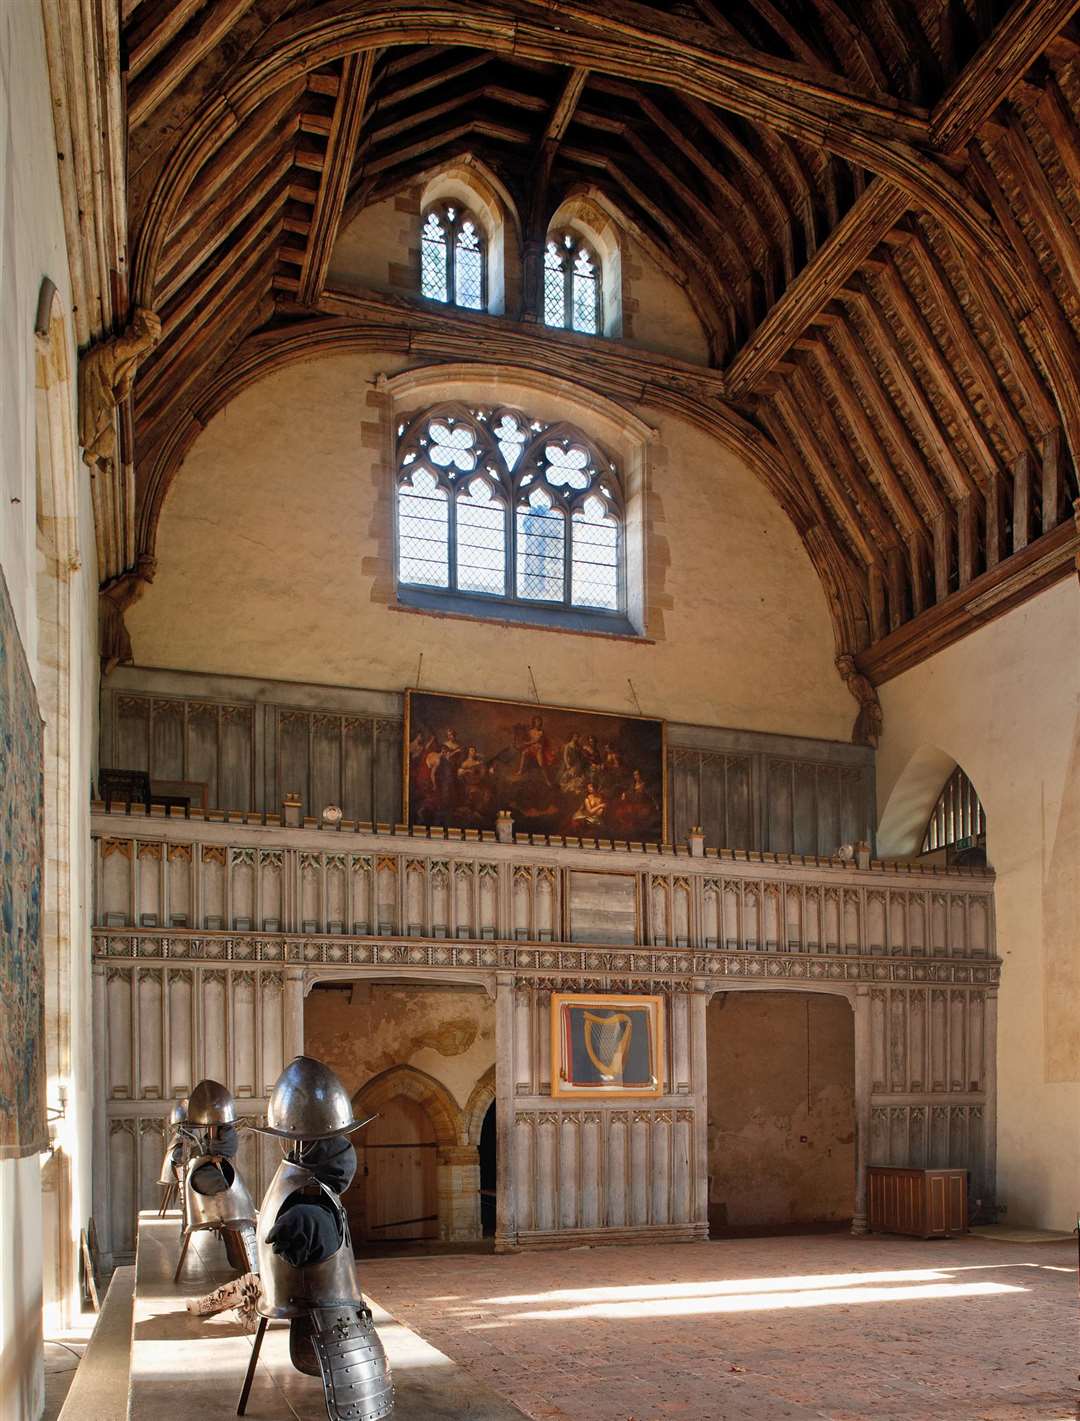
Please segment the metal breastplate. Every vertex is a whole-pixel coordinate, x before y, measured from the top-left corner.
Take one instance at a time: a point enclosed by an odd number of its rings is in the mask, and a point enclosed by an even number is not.
[[[358,1283],[347,1217],[337,1195],[319,1182],[312,1171],[283,1159],[263,1199],[259,1215],[257,1242],[262,1290],[257,1308],[264,1317],[300,1317],[313,1309],[340,1306],[363,1307],[363,1297]],[[302,1268],[295,1268],[274,1251],[266,1236],[273,1229],[282,1206],[291,1194],[317,1185],[323,1200],[333,1206],[339,1218],[343,1235],[341,1245],[331,1257],[320,1263]]]
[[[210,1155],[201,1154],[190,1160],[184,1173],[184,1191],[187,1226],[190,1231],[207,1228],[238,1228],[244,1224],[253,1224],[258,1215],[250,1195],[234,1165],[229,1161]],[[206,1164],[217,1164],[228,1182],[232,1178],[227,1190],[213,1195],[200,1193],[192,1186],[192,1176],[197,1169]]]

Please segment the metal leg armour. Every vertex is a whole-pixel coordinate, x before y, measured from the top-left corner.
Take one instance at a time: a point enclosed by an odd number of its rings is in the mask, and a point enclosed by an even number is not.
[[[381,1343],[374,1329],[370,1312],[366,1308],[340,1306],[311,1310],[311,1340],[321,1372],[329,1421],[376,1421],[390,1415],[394,1408],[394,1395],[389,1366]]]

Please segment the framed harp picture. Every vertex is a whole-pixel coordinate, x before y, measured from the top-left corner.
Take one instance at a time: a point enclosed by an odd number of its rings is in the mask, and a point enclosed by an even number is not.
[[[663,1094],[664,998],[657,995],[620,995],[597,993],[553,993],[551,1000],[552,1065],[551,1096],[603,1099],[659,1097]]]

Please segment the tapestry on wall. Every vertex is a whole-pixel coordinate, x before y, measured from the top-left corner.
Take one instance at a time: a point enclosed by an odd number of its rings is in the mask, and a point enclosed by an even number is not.
[[[658,842],[664,838],[665,808],[664,722],[641,717],[612,715],[551,706],[411,691],[406,692],[404,775],[406,811],[410,823],[491,830],[501,809],[511,812],[515,831],[582,837]]]
[[[46,1113],[42,917],[43,811],[43,739],[36,695],[5,582],[0,574],[0,850],[3,872],[0,896],[0,1018],[5,1026],[0,1036],[0,1158],[16,1158],[38,1153],[49,1147]]]

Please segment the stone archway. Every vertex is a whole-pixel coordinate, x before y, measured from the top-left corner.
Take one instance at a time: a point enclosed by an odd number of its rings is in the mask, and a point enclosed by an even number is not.
[[[479,1204],[479,1161],[476,1143],[467,1138],[463,1113],[445,1087],[424,1072],[402,1064],[391,1068],[370,1080],[353,1095],[353,1104],[356,1114],[373,1114],[393,1102],[405,1100],[419,1105],[431,1127],[435,1145],[437,1192],[438,1237],[440,1241],[472,1241],[482,1237]],[[362,1136],[357,1143],[363,1147]]]

